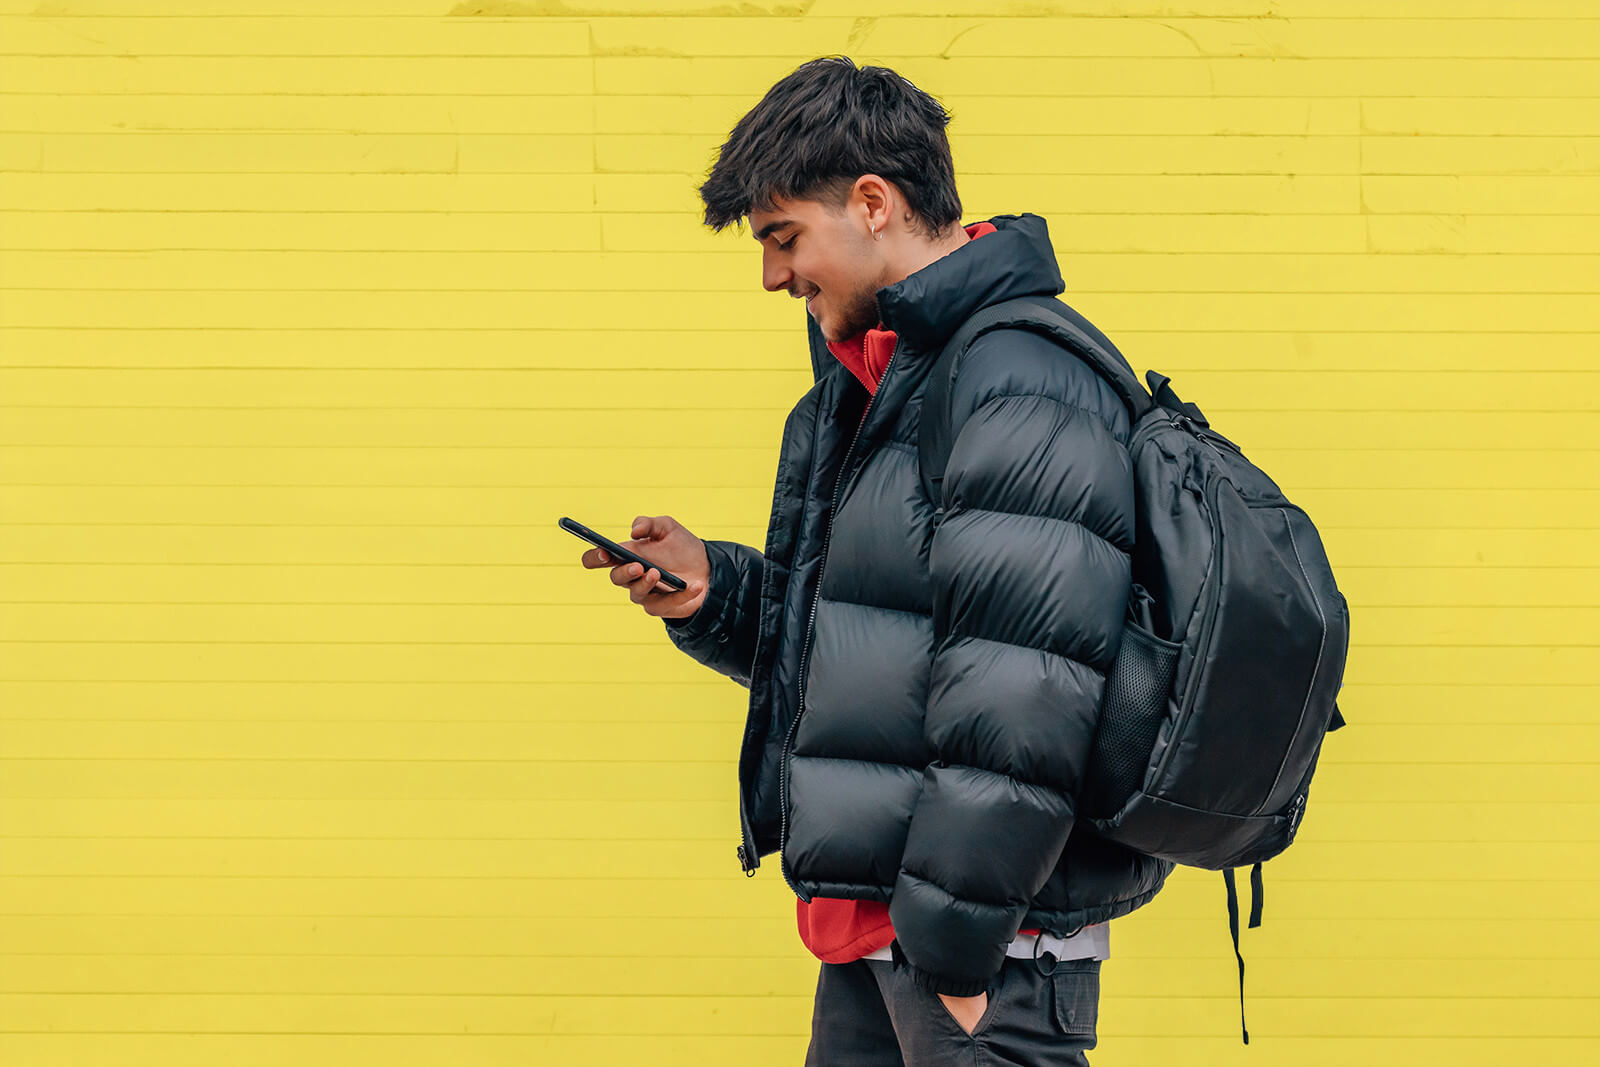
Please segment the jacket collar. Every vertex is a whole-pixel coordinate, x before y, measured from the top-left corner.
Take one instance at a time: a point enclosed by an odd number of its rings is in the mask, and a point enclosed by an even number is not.
[[[879,289],[876,295],[883,327],[897,333],[900,345],[908,349],[903,358],[915,352],[937,352],[962,323],[981,308],[1019,296],[1039,294],[1059,295],[1065,288],[1044,219],[1034,213],[990,217],[997,231],[966,243],[895,284]],[[844,370],[828,349],[814,318],[806,313],[815,381],[834,370]]]

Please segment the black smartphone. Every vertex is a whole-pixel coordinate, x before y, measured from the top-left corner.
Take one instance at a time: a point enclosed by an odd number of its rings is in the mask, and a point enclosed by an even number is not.
[[[594,545],[605,550],[614,560],[639,564],[647,570],[654,568],[659,572],[659,581],[677,591],[684,591],[688,584],[682,579],[642,556],[608,539],[585,526],[567,517],[561,517],[558,522],[561,527]]]

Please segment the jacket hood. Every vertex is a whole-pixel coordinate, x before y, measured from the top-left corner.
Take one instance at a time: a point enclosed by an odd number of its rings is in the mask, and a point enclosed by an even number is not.
[[[1023,295],[1058,295],[1066,289],[1049,237],[1045,219],[1033,213],[995,216],[987,220],[997,229],[980,240],[970,241],[897,283],[879,289],[876,294],[882,325],[895,333],[909,349],[919,352],[938,351],[961,324],[976,311],[991,304]],[[835,370],[845,370],[833,356],[814,318],[805,312],[815,381]]]

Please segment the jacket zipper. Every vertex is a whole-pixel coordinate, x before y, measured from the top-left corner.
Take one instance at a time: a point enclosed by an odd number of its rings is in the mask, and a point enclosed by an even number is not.
[[[780,786],[780,868],[789,887],[801,899],[809,903],[811,897],[799,888],[790,874],[783,852],[787,837],[788,785],[788,754],[800,718],[804,710],[805,670],[816,609],[825,572],[840,489],[856,444],[876,396],[876,391],[869,398],[846,452],[838,473],[828,514],[828,529],[824,539],[823,554],[816,587],[811,603],[799,665],[798,679],[798,703],[780,754],[779,772]],[[897,342],[885,366],[884,374],[880,377],[877,391],[881,391],[899,347]],[[866,365],[867,343],[863,335],[863,365]]]

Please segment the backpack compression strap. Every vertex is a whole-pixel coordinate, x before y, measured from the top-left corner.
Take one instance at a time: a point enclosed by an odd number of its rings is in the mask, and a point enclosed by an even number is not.
[[[1022,328],[1049,337],[1091,366],[1115,390],[1129,410],[1131,427],[1153,404],[1152,399],[1121,354],[1109,350],[1060,311],[1061,303],[1053,297],[1025,296],[994,304],[975,313],[954,333],[937,358],[924,393],[919,426],[919,468],[924,487],[936,507],[942,509],[942,480],[951,447],[950,391],[962,357],[981,334],[997,328]]]

